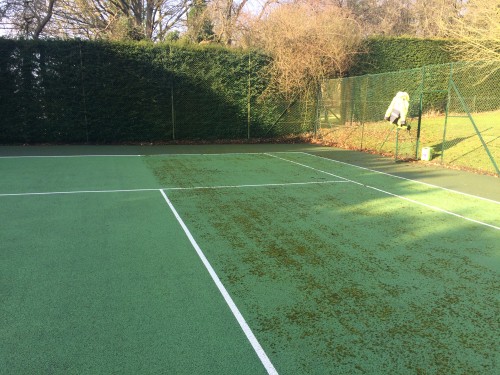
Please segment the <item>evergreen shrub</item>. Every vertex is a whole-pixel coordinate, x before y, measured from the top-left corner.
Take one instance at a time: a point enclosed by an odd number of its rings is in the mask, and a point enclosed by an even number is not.
[[[152,142],[189,139],[236,139],[261,136],[274,137],[309,130],[313,120],[311,116],[291,116],[292,109],[300,108],[300,103],[291,106],[277,96],[262,98],[269,81],[264,73],[270,58],[254,52],[232,50],[215,46],[189,46],[178,44],[157,44],[138,42],[97,42],[73,40],[67,41],[50,40],[46,41],[9,40],[0,38],[0,143],[99,143]]]

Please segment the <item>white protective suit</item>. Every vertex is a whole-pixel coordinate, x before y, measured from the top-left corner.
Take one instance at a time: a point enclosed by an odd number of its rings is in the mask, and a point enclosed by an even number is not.
[[[404,92],[398,92],[392,101],[387,110],[384,119],[400,126],[406,126],[406,119],[408,111],[409,105],[409,97],[408,93]]]

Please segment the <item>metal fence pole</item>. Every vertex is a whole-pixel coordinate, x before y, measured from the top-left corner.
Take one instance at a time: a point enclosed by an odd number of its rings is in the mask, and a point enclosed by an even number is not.
[[[422,73],[420,89],[419,107],[418,116],[417,135],[416,144],[415,155],[415,159],[418,159],[418,154],[420,146],[421,126],[422,122],[423,102],[423,96],[425,89],[425,77],[426,71],[425,67],[426,66],[422,67]]]
[[[498,82],[500,82],[500,65],[496,62],[485,64],[467,62],[430,65],[417,69],[328,80],[323,86],[322,104],[325,114],[325,124],[328,125],[328,111],[339,106],[341,126],[330,127],[330,136],[334,144],[352,149],[360,148],[381,152],[388,141],[393,135],[394,128],[388,133],[387,124],[380,116],[381,108],[386,106],[396,91],[404,85],[414,98],[414,116],[418,115],[417,138],[401,136],[398,140],[398,158],[418,158],[424,145],[436,148],[435,161],[469,170],[475,170],[500,175],[498,169],[500,163],[494,151],[500,143],[499,129],[497,125],[500,112],[500,100],[498,96]],[[338,103],[330,103],[332,97],[338,98]],[[361,121],[361,128],[352,126]],[[357,137],[352,137],[354,127],[357,133]],[[390,151],[394,154],[394,148],[391,142]],[[474,129],[472,134],[469,122]]]
[[[79,45],[80,67],[80,75],[82,91],[83,104],[84,116],[85,129],[86,137],[86,142],[88,145],[89,141],[89,130],[87,112],[87,108],[86,95],[84,79],[83,72],[83,59],[81,43],[80,41]]]
[[[249,52],[248,57],[248,85],[247,106],[247,139],[250,139],[251,118],[251,55]]]
[[[451,77],[450,79],[452,87],[457,95],[461,104],[463,109],[466,111],[467,115],[473,126],[475,131],[479,138],[483,147],[486,152],[496,171],[497,175],[500,175],[500,170],[494,159],[477,126],[466,104],[455,83]]]
[[[175,114],[174,95],[174,78],[172,72],[171,74],[171,99],[171,110],[172,130],[172,139],[175,140]]]

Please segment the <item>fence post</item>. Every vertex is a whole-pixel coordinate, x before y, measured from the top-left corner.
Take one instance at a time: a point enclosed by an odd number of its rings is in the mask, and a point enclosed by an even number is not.
[[[423,90],[420,94],[419,103],[418,126],[417,124],[417,138],[416,142],[415,159],[418,159],[418,153],[420,146],[421,126],[422,121],[423,103]]]
[[[171,75],[171,109],[172,129],[172,139],[175,140],[175,114],[174,95],[174,78],[172,72]]]
[[[316,101],[316,105],[314,124],[314,136],[316,139],[317,135],[317,131],[320,123],[321,113],[321,106],[323,101],[322,96],[322,83],[319,83],[316,88],[316,96],[315,94]]]
[[[86,137],[86,142],[88,145],[89,141],[89,131],[87,113],[87,108],[86,95],[84,79],[83,72],[83,60],[81,42],[80,40],[79,44],[80,66],[80,75],[82,90],[83,104],[84,114],[84,118]]]
[[[425,89],[425,77],[426,71],[425,67],[426,66],[422,67],[422,76],[420,92],[419,105],[418,119],[417,132],[416,148],[415,153],[415,159],[418,159],[418,152],[420,147],[421,125],[422,121],[423,103],[423,96]]]
[[[398,158],[399,144],[399,132],[400,128],[398,125],[396,128],[396,141],[395,156],[395,160],[396,162]]]
[[[450,63],[450,71],[448,84],[447,95],[447,99],[445,111],[445,120],[443,132],[443,136],[441,148],[441,164],[444,164],[445,143],[446,141],[446,133],[448,120],[451,97],[450,93],[451,91],[451,87],[453,72],[453,63],[454,62]]]
[[[360,146],[360,150],[363,150],[364,132],[364,128],[366,117],[366,110],[368,97],[369,85],[371,75],[367,75],[366,77],[365,90],[365,96],[363,102],[363,107],[361,119],[362,130],[361,137]]]
[[[474,127],[475,131],[479,138],[483,147],[486,152],[496,171],[497,175],[500,175],[500,170],[498,166],[495,161],[495,160],[481,134],[466,104],[464,99],[460,93],[453,79],[450,77],[451,86],[455,92],[463,108],[466,112],[469,119]]]
[[[250,139],[251,116],[251,55],[249,52],[248,57],[248,85],[247,106],[247,139]]]
[[[173,72],[170,72],[170,86],[171,90],[170,94],[171,100],[171,110],[172,130],[172,140],[175,140],[175,115],[174,94],[174,76]],[[169,46],[169,54],[170,62],[172,59],[172,48],[173,47]]]

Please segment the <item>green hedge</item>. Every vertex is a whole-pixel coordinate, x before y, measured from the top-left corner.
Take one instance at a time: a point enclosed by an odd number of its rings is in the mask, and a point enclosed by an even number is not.
[[[441,39],[423,39],[407,37],[394,37],[390,38],[384,37],[379,37],[375,38],[369,38],[365,40],[355,61],[348,73],[349,76],[357,76],[367,74],[373,74],[397,71],[422,67],[428,65],[440,64],[467,59],[460,56],[456,56],[447,48],[453,41]]]
[[[293,111],[303,107],[301,102],[289,107],[289,103],[278,97],[267,98],[262,106],[262,95],[267,85],[267,78],[262,72],[269,62],[267,57],[260,54],[209,46],[156,45],[143,43],[112,43],[81,41],[15,41],[0,38],[0,143],[102,143],[162,141],[186,139],[228,139],[267,136],[271,137],[311,130],[313,109],[307,116],[295,116]]]
[[[17,41],[0,38],[0,143],[79,143],[150,142],[189,139],[229,139],[253,137],[276,137],[313,130],[316,111],[315,99],[311,97],[290,102],[276,96],[263,95],[268,83],[265,71],[270,59],[259,53],[226,49],[215,46],[187,46],[178,44],[116,43],[81,41]],[[349,72],[350,76],[388,72],[449,62],[455,59],[446,48],[449,41],[436,39],[430,40],[410,38],[369,38],[364,42],[363,51]]]
[[[447,103],[449,80],[451,74],[467,105],[473,111],[490,111],[498,109],[497,74],[492,75],[488,66],[480,63],[464,62],[468,57],[454,54],[449,47],[460,42],[455,40],[433,39],[422,39],[403,37],[396,38],[370,38],[365,41],[362,48],[364,53],[359,54],[349,73],[349,77],[342,80],[342,100],[353,109],[343,108],[342,116],[358,118],[361,110],[376,114],[380,111],[379,107],[389,100],[397,91],[405,91],[409,93],[413,104],[410,110],[412,116],[418,109],[418,99],[423,91],[423,112],[445,112]],[[450,111],[463,110],[457,103],[450,103]],[[363,120],[376,120],[376,115],[366,117]]]

